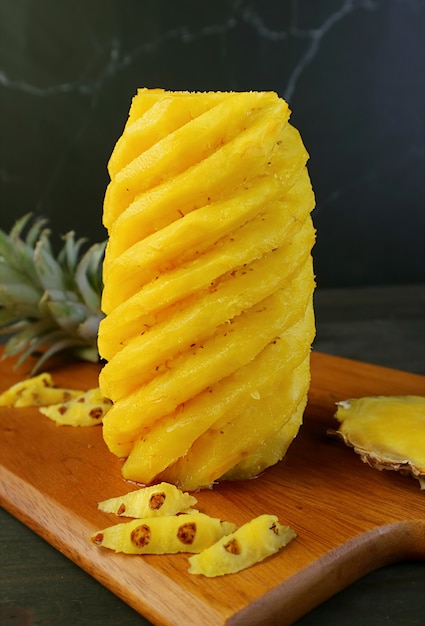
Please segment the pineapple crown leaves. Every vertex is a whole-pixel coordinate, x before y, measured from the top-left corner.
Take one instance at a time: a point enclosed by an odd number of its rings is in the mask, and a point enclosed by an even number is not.
[[[72,230],[63,237],[64,244],[56,258],[51,245],[49,229],[45,228],[46,220],[39,218],[31,223],[32,215],[27,214],[16,222],[8,235],[0,229],[0,334],[9,335],[2,357],[20,355],[17,364],[21,364],[27,357],[43,350],[32,372],[38,371],[43,362],[54,354],[63,351],[72,352],[81,359],[98,361],[97,336],[99,323],[103,316],[101,309],[102,278],[101,273],[102,263],[106,242],[94,244],[83,253],[83,247],[87,240],[83,238],[77,240]]]

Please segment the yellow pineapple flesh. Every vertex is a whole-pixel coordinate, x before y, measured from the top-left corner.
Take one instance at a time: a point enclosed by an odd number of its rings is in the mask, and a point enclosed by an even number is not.
[[[290,112],[286,103],[273,92],[225,93],[195,93],[140,89],[133,101],[127,123],[110,159],[109,168],[111,180],[105,195],[104,222],[109,235],[104,262],[102,308],[106,315],[99,327],[98,347],[105,363],[99,378],[100,390],[114,403],[103,419],[103,436],[111,452],[124,459],[123,475],[144,485],[163,480],[188,490],[209,486],[221,478],[250,478],[282,458],[301,425],[310,378],[309,355],[315,330],[312,302],[314,279],[311,255],[315,234],[310,215],[315,201],[306,166],[308,155],[297,130],[288,122]]]

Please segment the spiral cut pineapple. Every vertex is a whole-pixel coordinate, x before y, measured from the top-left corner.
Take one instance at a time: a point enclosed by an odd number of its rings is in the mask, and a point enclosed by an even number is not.
[[[106,315],[99,326],[98,351],[107,362],[100,375],[101,392],[114,403],[104,419],[103,432],[107,446],[116,456],[124,458],[123,477],[145,484],[166,480],[188,491],[212,485],[216,480],[252,477],[282,458],[301,425],[310,379],[309,354],[315,331],[312,302],[314,279],[311,254],[315,234],[310,215],[315,201],[306,166],[308,155],[297,130],[288,121],[290,112],[286,103],[273,92],[225,93],[195,93],[140,89],[133,101],[126,126],[108,162],[111,179],[104,200],[104,222],[109,234],[103,269],[104,286],[102,307]]]

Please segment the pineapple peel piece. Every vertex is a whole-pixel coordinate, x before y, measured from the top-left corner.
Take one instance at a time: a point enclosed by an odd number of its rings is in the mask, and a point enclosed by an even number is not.
[[[39,411],[50,419],[54,421],[59,425],[75,426],[91,426],[102,423],[103,417],[111,407],[112,403],[103,396],[99,388],[95,388],[84,392],[80,392],[68,401],[48,406],[43,406],[39,407]]]
[[[379,470],[394,470],[404,474],[410,474],[419,481],[421,489],[425,489],[425,396],[404,395],[406,396],[376,396],[345,400],[337,403],[337,410],[335,417],[340,423],[338,430],[328,430],[329,434],[340,437],[346,445],[353,447],[364,462]]]
[[[84,392],[79,390],[60,388],[55,386],[51,374],[46,371],[38,375],[19,382],[4,391],[0,396],[0,406],[7,406],[17,408],[36,406],[47,406],[70,401],[76,398]]]
[[[145,518],[174,515],[180,513],[189,511],[195,513],[191,508],[197,503],[197,499],[188,493],[182,491],[170,483],[162,482],[162,483],[130,492],[125,495],[108,499],[103,501],[98,504],[98,508],[104,512],[126,517]]]
[[[236,528],[235,524],[211,517],[202,513],[194,513],[132,520],[132,521],[113,525],[91,535],[90,540],[96,545],[127,554],[175,554],[181,552],[197,553],[205,549]]]
[[[189,558],[190,567],[189,574],[201,574],[207,577],[214,577],[238,572],[255,564],[276,553],[298,535],[292,528],[280,524],[276,515],[263,514],[257,517],[219,540],[214,544],[200,553]]]

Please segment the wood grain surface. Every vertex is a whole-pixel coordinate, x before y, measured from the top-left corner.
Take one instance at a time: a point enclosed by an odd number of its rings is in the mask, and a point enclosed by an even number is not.
[[[119,554],[92,546],[88,541],[89,534],[120,520],[97,510],[97,502],[133,490],[135,486],[123,480],[120,472],[121,462],[109,453],[103,441],[100,426],[87,428],[58,427],[35,409],[0,408],[0,504],[152,622],[159,625],[182,626],[190,622],[207,626],[248,625],[290,624],[335,593],[371,570],[394,561],[409,559],[425,559],[425,494],[414,479],[388,471],[380,472],[365,465],[353,451],[326,434],[327,429],[336,425],[333,416],[337,400],[368,395],[425,394],[425,377],[312,352],[312,382],[303,426],[283,461],[254,480],[219,484],[214,489],[197,493],[198,508],[206,513],[241,524],[262,513],[273,513],[296,530],[298,537],[278,554],[238,574],[212,579],[189,575],[186,554],[136,557]],[[98,366],[86,363],[61,362],[51,367],[54,380],[60,386],[88,389],[97,385]],[[0,392],[27,375],[30,364],[14,371],[11,360],[0,361]]]

